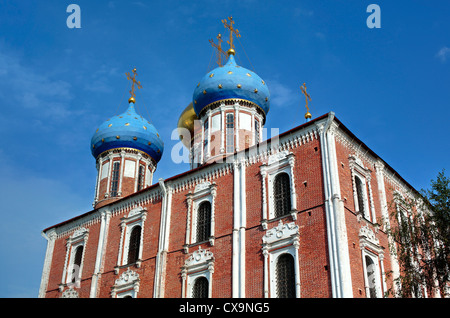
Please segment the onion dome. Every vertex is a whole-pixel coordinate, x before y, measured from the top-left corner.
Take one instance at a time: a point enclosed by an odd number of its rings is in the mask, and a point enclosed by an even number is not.
[[[192,102],[183,110],[180,116],[178,121],[177,126],[179,137],[184,146],[190,149],[191,141],[194,136],[194,128],[195,120],[199,120],[194,110]],[[189,132],[190,139],[186,138],[186,132]]]
[[[164,147],[163,142],[153,124],[152,124],[140,115],[136,113],[134,105],[134,98],[130,98],[128,108],[124,113],[115,116],[109,119],[99,126],[91,140],[91,149],[92,155],[96,158],[102,153],[110,149],[123,148],[130,148],[142,151],[151,157],[157,164],[161,158]]]
[[[266,83],[255,73],[247,69],[236,64],[234,57],[234,49],[233,52],[229,52],[229,57],[227,63],[223,66],[219,66],[205,75],[198,84],[193,95],[193,102],[195,113],[200,117],[201,112],[215,102],[223,100],[236,99],[244,100],[258,107],[263,111],[264,115],[267,115],[269,108],[270,93]]]

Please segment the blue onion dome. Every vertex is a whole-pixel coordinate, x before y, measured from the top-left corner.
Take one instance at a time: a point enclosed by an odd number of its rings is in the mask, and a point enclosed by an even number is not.
[[[198,84],[194,91],[193,98],[194,109],[198,117],[201,117],[201,113],[218,101],[233,99],[237,99],[244,100],[261,109],[265,117],[269,111],[270,99],[270,94],[266,83],[255,73],[247,69],[236,64],[234,54],[230,54],[227,63],[223,66],[219,66],[205,75]]]
[[[142,151],[147,154],[158,164],[163,152],[164,146],[163,142],[153,124],[152,124],[135,111],[134,103],[134,99],[130,99],[129,107],[124,113],[115,116],[109,119],[99,126],[91,140],[91,149],[92,155],[96,158],[102,153],[110,149],[123,148],[130,148]]]

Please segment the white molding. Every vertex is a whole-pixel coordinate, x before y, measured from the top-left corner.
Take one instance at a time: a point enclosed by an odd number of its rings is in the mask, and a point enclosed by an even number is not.
[[[181,271],[182,283],[182,298],[191,298],[193,285],[196,279],[200,277],[205,277],[208,281],[208,294],[210,299],[212,295],[212,275],[214,272],[214,261],[215,261],[213,253],[208,250],[203,249],[199,246],[198,250],[195,251],[186,259]]]
[[[117,274],[120,266],[128,265],[128,259],[129,242],[130,236],[132,231],[135,226],[141,226],[141,236],[140,240],[138,260],[136,262],[136,266],[139,268],[141,265],[142,259],[143,247],[144,227],[147,214],[147,209],[139,206],[134,208],[130,211],[126,217],[121,218],[121,234],[119,246],[119,250],[117,262],[117,266],[115,268],[115,273]]]
[[[277,297],[276,290],[276,266],[279,256],[287,253],[292,255],[294,260],[296,297],[300,298],[301,294],[301,290],[299,264],[299,255],[298,251],[300,244],[299,226],[293,222],[284,224],[280,219],[278,226],[266,231],[266,233],[263,237],[262,249],[264,257],[264,292],[265,298],[273,298]]]
[[[111,298],[122,298],[126,296],[130,296],[136,299],[139,291],[140,283],[140,279],[139,274],[129,269],[122,273],[118,279],[117,278],[113,287],[111,287]]]

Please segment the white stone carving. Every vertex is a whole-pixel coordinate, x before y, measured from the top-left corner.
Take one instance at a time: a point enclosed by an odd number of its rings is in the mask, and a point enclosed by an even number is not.
[[[293,222],[285,224],[283,224],[282,220],[280,220],[278,226],[271,229],[267,231],[265,235],[263,237],[263,243],[266,244],[272,244],[276,242],[277,241],[285,239],[290,238],[299,234],[299,227]]]
[[[139,274],[129,269],[126,270],[126,271],[122,273],[120,277],[115,281],[115,286],[120,286],[132,283],[139,280]]]
[[[205,263],[214,259],[213,253],[208,250],[201,249],[199,245],[199,249],[193,252],[190,256],[185,262],[185,266],[188,267],[194,266]]]
[[[289,151],[287,150],[283,150],[285,151],[281,151],[269,156],[268,161],[268,165],[275,163],[284,159],[289,155]]]
[[[72,288],[68,288],[70,289],[67,289],[62,293],[61,298],[79,298],[79,295],[77,291]]]

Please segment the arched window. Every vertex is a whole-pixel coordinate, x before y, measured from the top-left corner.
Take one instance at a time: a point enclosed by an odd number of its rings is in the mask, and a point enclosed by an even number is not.
[[[364,198],[365,200],[364,189],[365,189],[364,185],[359,177],[355,176],[355,184],[357,195],[358,205],[359,211],[366,219],[367,217],[365,209]]]
[[[295,283],[295,274],[294,259],[291,254],[286,253],[279,256],[276,266],[277,292],[277,298],[296,298]]]
[[[135,226],[132,230],[129,240],[128,257],[128,264],[135,263],[139,258],[139,254],[141,235],[141,227],[139,226]]]
[[[368,283],[368,287],[369,293],[370,298],[377,298],[377,293],[376,272],[376,268],[372,258],[366,255],[365,257],[366,265],[366,271]]]
[[[119,161],[115,161],[113,164],[113,168],[111,178],[111,187],[110,196],[113,197],[117,197],[118,195],[119,185],[120,167],[120,163]]]
[[[211,235],[211,204],[209,201],[205,201],[199,204],[197,215],[197,242],[205,241],[208,240]]]
[[[208,298],[208,294],[209,284],[208,279],[205,277],[198,277],[194,282],[192,293],[192,297],[195,298]]]
[[[75,252],[74,261],[74,265],[72,271],[72,283],[76,283],[75,282],[79,277],[79,271],[81,266],[83,251],[83,246],[78,246]]]
[[[280,217],[289,214],[291,209],[290,182],[290,176],[286,173],[280,173],[275,177],[274,184],[274,197],[275,213],[275,217]]]
[[[144,188],[145,172],[145,166],[141,164],[139,165],[138,176],[138,182],[137,191],[139,191]]]
[[[234,113],[230,113],[226,115],[226,152],[229,153],[233,153],[234,151]]]

